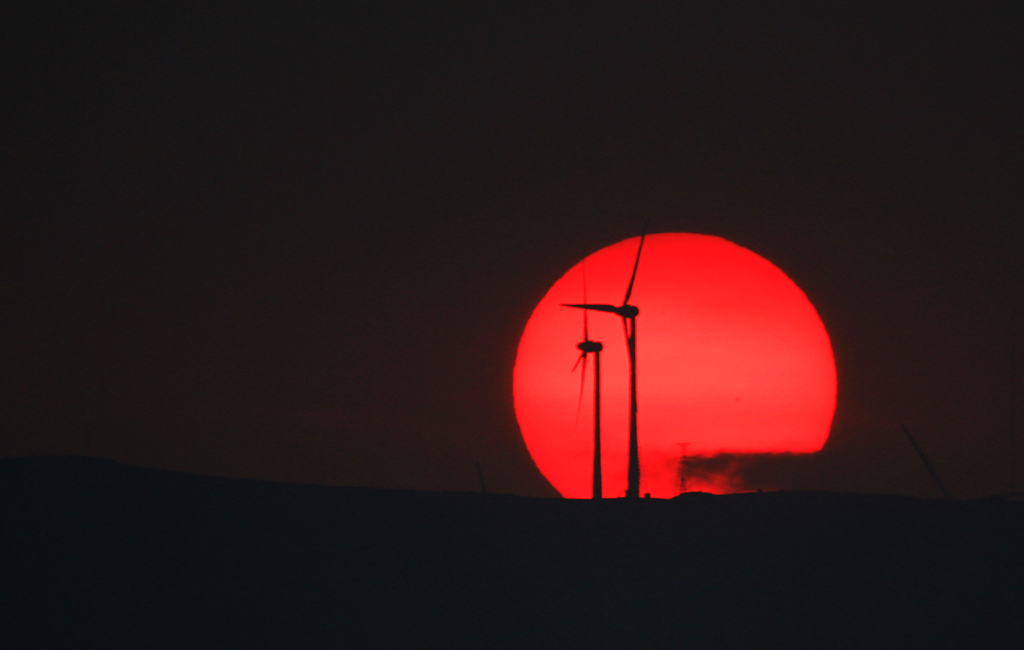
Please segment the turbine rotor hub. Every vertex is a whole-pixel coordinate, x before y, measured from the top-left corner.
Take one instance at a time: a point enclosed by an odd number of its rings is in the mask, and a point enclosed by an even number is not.
[[[577,348],[584,353],[595,353],[599,352],[604,348],[601,342],[585,340],[577,345]]]

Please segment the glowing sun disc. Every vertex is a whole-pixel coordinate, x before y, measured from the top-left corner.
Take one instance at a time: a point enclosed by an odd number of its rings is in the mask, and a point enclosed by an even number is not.
[[[630,304],[637,306],[637,351],[638,432],[641,467],[641,492],[667,498],[679,492],[679,461],[684,449],[688,455],[708,456],[720,453],[806,453],[820,450],[828,436],[835,407],[836,373],[830,340],[818,314],[802,290],[778,268],[755,253],[719,237],[680,233],[664,233],[647,236]],[[527,448],[540,471],[564,497],[590,497],[593,465],[593,364],[588,365],[582,410],[577,421],[577,403],[580,393],[580,369],[572,370],[580,352],[575,345],[583,339],[583,313],[560,304],[583,302],[585,262],[588,303],[622,304],[640,238],[632,238],[599,250],[571,268],[549,290],[530,316],[519,344],[513,379],[515,411]],[[605,496],[621,496],[626,488],[629,417],[629,363],[621,318],[611,313],[589,312],[589,337],[604,344],[601,360],[602,467]],[[725,486],[690,486],[725,492]]]

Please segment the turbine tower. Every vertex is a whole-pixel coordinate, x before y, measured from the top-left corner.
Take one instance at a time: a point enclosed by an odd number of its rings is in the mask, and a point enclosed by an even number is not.
[[[593,500],[602,499],[602,477],[600,427],[600,353],[603,348],[602,343],[589,340],[587,311],[584,311],[583,340],[575,346],[581,351],[573,370],[582,362],[581,383],[577,409],[577,423],[578,421],[583,395],[586,376],[587,356],[592,353],[595,359],[594,371],[595,375],[594,384],[594,446],[593,469]],[[587,300],[586,293],[586,275],[584,262],[583,272],[584,276],[584,304]]]
[[[629,300],[633,287],[648,226],[645,224],[641,237],[632,273],[622,305],[618,306],[606,304],[563,304],[563,306],[587,310],[601,311],[616,314],[622,319],[628,350],[630,365],[630,423],[629,454],[626,498],[639,498],[640,474],[637,429],[636,368],[636,317],[640,311],[637,307],[629,304]]]

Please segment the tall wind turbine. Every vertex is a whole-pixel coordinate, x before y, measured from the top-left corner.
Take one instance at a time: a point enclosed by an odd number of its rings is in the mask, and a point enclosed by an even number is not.
[[[622,319],[630,361],[630,430],[628,472],[626,498],[639,498],[640,474],[637,431],[636,366],[636,317],[640,311],[637,307],[629,304],[629,300],[633,287],[648,226],[645,224],[639,245],[632,273],[622,305],[618,306],[606,304],[563,304],[563,306],[581,309],[607,312],[617,314]]]
[[[600,426],[600,353],[603,348],[602,343],[589,339],[587,310],[583,312],[584,321],[583,328],[584,340],[577,344],[577,348],[582,351],[572,371],[582,362],[581,384],[577,410],[577,420],[578,420],[586,376],[587,356],[592,353],[595,359],[594,400],[594,447],[593,470],[593,499],[602,499],[602,478],[601,455]],[[584,304],[587,300],[586,293],[586,285],[585,262],[583,269],[584,277]]]

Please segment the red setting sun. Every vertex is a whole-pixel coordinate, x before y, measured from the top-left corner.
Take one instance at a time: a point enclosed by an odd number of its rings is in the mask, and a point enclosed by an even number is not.
[[[808,453],[820,450],[828,437],[835,406],[836,375],[830,340],[816,311],[802,290],[773,264],[749,250],[718,237],[697,234],[665,233],[646,236],[629,305],[636,306],[637,423],[641,474],[640,492],[666,498],[679,494],[681,457],[707,457],[722,453]],[[564,497],[591,497],[594,444],[594,363],[587,367],[581,394],[581,365],[573,369],[581,353],[576,344],[584,340],[584,311],[562,306],[571,303],[586,303],[622,304],[640,242],[639,236],[601,249],[567,271],[549,290],[530,317],[519,344],[513,382],[516,415],[529,452],[541,472]],[[620,497],[626,492],[629,433],[629,361],[622,319],[617,314],[589,311],[589,339],[604,344],[600,362],[602,480],[604,497]],[[686,482],[686,489],[728,493],[730,483],[706,478]]]

